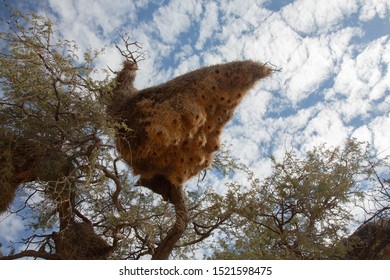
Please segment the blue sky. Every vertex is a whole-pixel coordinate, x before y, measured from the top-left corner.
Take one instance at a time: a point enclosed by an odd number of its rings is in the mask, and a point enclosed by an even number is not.
[[[233,119],[224,130],[222,141],[231,150],[232,154],[250,167],[260,178],[269,175],[271,167],[268,157],[271,153],[279,159],[292,145],[304,152],[314,146],[325,142],[330,146],[340,145],[348,136],[370,142],[378,154],[389,154],[390,147],[390,2],[386,0],[297,0],[293,1],[247,0],[214,1],[144,0],[136,1],[74,0],[47,0],[43,1],[12,1],[13,5],[19,5],[25,9],[33,9],[52,18],[56,29],[64,38],[74,40],[79,44],[81,53],[89,47],[99,49],[106,46],[106,50],[97,63],[97,69],[107,68],[120,69],[122,58],[113,45],[119,33],[129,32],[133,39],[141,43],[146,53],[145,60],[141,62],[135,86],[140,89],[164,82],[176,76],[203,66],[235,60],[251,59],[264,62],[268,61],[284,69],[257,85],[239,106]],[[24,227],[19,220],[7,218],[0,225],[0,237],[7,240]],[[222,191],[227,179],[223,180],[212,174],[208,174],[208,181]],[[239,173],[230,179],[244,180]]]

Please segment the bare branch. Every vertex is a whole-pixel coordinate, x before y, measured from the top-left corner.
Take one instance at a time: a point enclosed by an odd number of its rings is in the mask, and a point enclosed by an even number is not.
[[[28,257],[38,258],[50,260],[57,260],[60,258],[55,254],[51,254],[46,252],[42,252],[33,250],[27,250],[16,254],[7,256],[0,257],[0,260],[11,260]]]
[[[277,66],[272,63],[268,61],[269,62],[264,63],[263,66],[267,66],[267,65],[271,66],[272,71],[275,72],[282,72],[282,68],[278,68]]]
[[[136,65],[138,66],[138,62],[144,60],[145,58],[145,52],[141,50],[143,49],[140,43],[136,41],[134,42],[130,42],[130,37],[126,35],[128,34],[123,35],[118,33],[118,34],[122,41],[123,46],[124,44],[124,49],[123,49],[117,44],[115,44],[115,46],[126,60],[132,62]]]

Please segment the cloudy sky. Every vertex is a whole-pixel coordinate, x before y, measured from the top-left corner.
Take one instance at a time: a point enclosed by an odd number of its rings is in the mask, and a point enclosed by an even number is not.
[[[234,118],[224,130],[222,142],[231,150],[233,155],[252,168],[259,177],[268,175],[270,171],[269,155],[273,154],[280,157],[292,146],[304,151],[325,141],[328,145],[340,145],[347,137],[354,137],[371,143],[378,153],[390,153],[390,0],[236,0],[222,1],[193,0],[189,1],[175,0],[123,0],[119,1],[91,0],[66,0],[24,1],[16,0],[11,3],[25,9],[33,9],[52,18],[56,29],[63,37],[77,42],[81,49],[106,47],[106,51],[98,61],[97,68],[120,69],[122,58],[113,45],[118,41],[118,33],[129,32],[132,39],[141,43],[146,54],[145,59],[140,64],[136,85],[139,89],[164,82],[176,76],[203,66],[237,60],[250,59],[273,64],[283,69],[257,85],[238,108]],[[0,227],[0,233],[3,237],[12,236],[9,227],[4,222]],[[211,173],[209,180],[214,181]]]
[[[282,68],[281,72],[258,84],[237,110],[235,117],[225,130],[223,141],[232,150],[233,154],[259,172],[264,173],[267,155],[282,155],[288,147],[295,146],[304,151],[315,145],[325,142],[331,145],[338,145],[351,136],[370,142],[380,153],[390,148],[390,110],[390,75],[388,67],[390,59],[390,2],[385,0],[320,0],[272,1],[268,0],[196,1],[126,1],[50,0],[40,5],[39,10],[53,18],[57,29],[65,38],[74,39],[82,49],[106,47],[106,51],[99,62],[98,68],[120,69],[122,58],[112,44],[118,39],[118,33],[129,32],[130,36],[142,44],[147,58],[141,62],[136,84],[139,89],[164,82],[176,76],[203,66],[235,60],[251,59],[264,62],[270,62]]]

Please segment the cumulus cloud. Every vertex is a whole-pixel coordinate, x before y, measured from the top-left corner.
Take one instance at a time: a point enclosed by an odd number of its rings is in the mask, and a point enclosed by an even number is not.
[[[184,1],[174,0],[169,2],[167,6],[162,6],[154,13],[153,18],[153,23],[154,27],[158,32],[158,37],[166,43],[173,43],[177,42],[178,36],[185,31],[191,27],[192,21],[198,18],[202,10],[200,2],[194,1]]]
[[[368,143],[373,144],[372,141],[373,140],[372,137],[373,136],[371,131],[367,125],[362,125],[354,130],[351,136],[360,140]]]
[[[331,99],[345,119],[349,121],[357,117],[362,117],[368,119],[373,117],[381,111],[378,107],[378,102],[382,103],[382,100],[388,95],[390,88],[390,76],[388,66],[390,61],[388,54],[390,50],[389,37],[388,36],[377,39],[366,46],[355,56],[352,54],[345,55],[339,70],[334,79],[334,86],[332,90],[328,92],[327,99]],[[388,109],[385,104],[379,107],[384,108]]]
[[[386,0],[360,0],[360,1],[362,5],[359,16],[359,19],[364,21],[368,21],[372,19],[376,16],[380,16],[378,17],[385,19],[387,16],[387,20],[389,20],[389,16],[388,15],[390,11],[390,2]]]
[[[356,1],[357,0],[346,0],[342,1],[336,0],[320,0],[316,1],[306,0],[298,0],[284,7],[281,14],[288,24],[296,31],[307,34],[318,33],[322,33],[331,31],[342,23],[343,17],[347,17],[356,12],[358,7]]]
[[[219,27],[218,11],[218,7],[217,3],[213,2],[209,2],[204,5],[205,16],[202,19],[199,29],[199,37],[195,47],[198,49],[202,49],[203,46],[207,39],[209,39],[214,32],[214,30],[218,29]]]
[[[327,108],[322,111],[316,116],[308,122],[304,132],[301,137],[305,144],[308,150],[314,146],[319,145],[324,142],[331,146],[335,146],[342,145],[345,140],[348,136],[350,132],[350,128],[345,125],[339,115],[333,109]]]
[[[297,51],[301,53],[297,58],[295,54],[292,54],[292,59],[288,62],[295,61],[291,64],[295,66],[295,69],[289,73],[289,78],[286,82],[286,86],[285,91],[288,95],[291,101],[295,104],[307,97],[308,94],[313,93],[321,84],[324,81],[329,77],[334,67],[333,60],[326,39],[320,38],[311,38],[309,39],[303,39]]]
[[[389,59],[390,44],[389,37],[387,36],[378,39],[370,43],[355,57],[347,57],[340,70],[340,72],[336,79],[335,88],[336,91],[346,94],[362,95],[366,96],[370,99],[375,99],[380,98],[389,87],[390,81],[383,80],[383,75],[387,75],[388,71],[384,73],[382,68],[390,62]]]
[[[390,145],[390,130],[387,128],[390,128],[390,113],[387,114],[387,115],[376,118],[370,125],[373,133],[373,141],[376,148],[379,153],[389,151]]]
[[[76,41],[83,49],[90,47],[95,48],[99,48],[105,45],[112,35],[116,32],[121,31],[121,26],[128,21],[135,20],[136,16],[136,9],[135,5],[128,1],[122,2],[114,2],[107,6],[107,2],[100,0],[95,1],[87,0],[77,1],[73,0],[69,1],[58,1],[48,0],[48,8],[47,12],[54,14],[56,27],[65,38]]]

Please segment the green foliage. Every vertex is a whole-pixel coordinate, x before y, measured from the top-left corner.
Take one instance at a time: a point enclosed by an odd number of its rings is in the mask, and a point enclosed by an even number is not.
[[[0,39],[5,46],[0,56],[0,72],[2,97],[0,102],[1,110],[0,126],[2,138],[1,146],[4,154],[11,153],[14,163],[8,164],[8,168],[15,168],[14,172],[30,172],[32,178],[23,178],[28,181],[39,179],[46,181],[51,180],[61,180],[61,176],[69,176],[72,172],[74,177],[87,177],[91,175],[82,166],[94,164],[90,159],[96,146],[100,144],[103,131],[105,127],[105,120],[103,116],[104,108],[96,100],[97,92],[91,89],[97,85],[92,81],[93,56],[87,56],[85,61],[77,61],[77,47],[74,42],[60,39],[54,32],[51,21],[36,14],[26,15],[14,12],[8,22],[9,32],[0,32]],[[28,162],[21,164],[21,160],[27,157]],[[74,170],[63,170],[73,168]]]
[[[214,253],[213,258],[234,259],[319,259],[340,258],[344,257],[347,248],[340,241],[345,237],[354,218],[351,212],[351,204],[364,198],[364,191],[372,177],[374,167],[368,163],[373,161],[368,149],[364,144],[353,139],[347,141],[343,147],[327,148],[323,145],[315,148],[307,153],[305,158],[301,159],[295,151],[287,152],[281,163],[272,157],[273,169],[273,174],[261,182],[248,178],[251,184],[246,192],[241,194],[235,198],[236,214],[234,223],[240,225],[239,229],[228,227],[223,229],[224,234],[220,242],[220,249]],[[233,183],[230,187],[238,187]]]
[[[1,46],[5,46],[0,53],[0,82],[1,88],[0,111],[0,146],[2,195],[9,189],[12,196],[5,204],[11,203],[16,186],[22,187],[28,199],[22,200],[15,211],[19,212],[28,208],[29,212],[23,211],[23,215],[30,224],[30,228],[41,232],[57,223],[56,207],[60,197],[66,194],[77,199],[79,209],[95,209],[100,206],[99,212],[107,210],[108,205],[112,204],[109,194],[113,192],[110,181],[126,176],[124,172],[120,173],[113,170],[113,146],[109,137],[113,133],[107,125],[104,105],[97,101],[109,82],[109,77],[99,81],[94,80],[94,60],[102,51],[89,51],[83,55],[83,59],[79,60],[79,51],[75,42],[61,39],[55,32],[51,21],[36,14],[25,15],[11,10],[10,20],[6,22],[9,31],[0,33]],[[80,212],[78,218],[85,218]],[[100,215],[96,211],[92,217]]]

